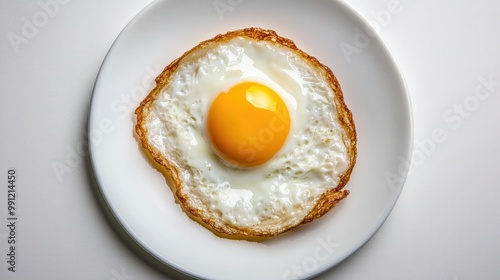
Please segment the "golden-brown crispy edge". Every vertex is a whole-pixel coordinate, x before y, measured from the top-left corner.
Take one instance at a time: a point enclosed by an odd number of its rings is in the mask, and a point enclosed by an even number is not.
[[[308,223],[323,216],[350,193],[343,189],[349,179],[356,161],[357,151],[356,147],[357,139],[353,118],[344,101],[343,93],[337,79],[331,69],[321,63],[314,57],[297,48],[293,41],[277,35],[275,31],[258,28],[246,28],[217,35],[213,38],[202,42],[169,64],[155,80],[156,86],[141,103],[135,111],[137,118],[135,130],[143,149],[147,151],[152,159],[163,168],[162,173],[170,176],[174,184],[176,198],[190,217],[215,233],[219,236],[229,238],[272,237],[291,230],[301,224]],[[197,50],[205,47],[214,42],[224,42],[239,36],[243,36],[262,41],[266,41],[292,49],[295,53],[311,63],[315,68],[322,69],[330,86],[335,93],[334,101],[339,117],[339,121],[344,130],[343,140],[347,148],[349,159],[349,166],[341,176],[337,187],[324,193],[318,200],[315,206],[301,222],[293,227],[285,228],[273,232],[262,230],[235,228],[228,224],[220,221],[215,221],[211,219],[201,211],[190,206],[187,202],[188,198],[180,191],[182,182],[178,175],[178,171],[175,165],[162,156],[146,139],[147,129],[144,125],[152,104],[159,94],[161,90],[168,82],[170,77],[175,71],[183,58]]]

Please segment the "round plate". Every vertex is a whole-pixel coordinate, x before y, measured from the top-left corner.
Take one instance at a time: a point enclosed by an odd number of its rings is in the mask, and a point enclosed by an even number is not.
[[[168,1],[155,1],[138,14],[119,35],[106,57],[98,76],[93,94],[89,124],[90,154],[97,182],[108,207],[125,230],[139,245],[164,264],[194,277],[217,279],[289,279],[310,277],[330,269],[361,247],[383,224],[397,200],[406,176],[412,141],[412,126],[409,100],[404,82],[391,56],[379,38],[351,8],[338,1],[256,1],[230,0],[199,1],[172,0]],[[162,175],[146,158],[134,136],[134,110],[154,85],[154,79],[166,65],[203,40],[228,31],[252,26],[275,30],[279,35],[292,39],[297,46],[331,68],[342,86],[346,103],[353,113],[358,135],[358,160],[347,188],[352,192],[348,197],[321,219],[265,242],[253,242],[220,238],[187,216],[175,202],[173,194]]]

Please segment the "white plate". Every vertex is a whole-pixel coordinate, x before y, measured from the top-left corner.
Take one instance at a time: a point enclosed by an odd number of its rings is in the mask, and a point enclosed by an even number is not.
[[[409,100],[403,80],[391,56],[378,37],[367,31],[365,22],[345,4],[335,1],[252,1],[232,0],[198,1],[172,0],[153,2],[132,20],[115,41],[102,66],[95,85],[89,122],[90,152],[95,175],[107,205],[128,234],[141,246],[164,264],[196,277],[216,279],[287,279],[311,277],[336,265],[361,247],[382,225],[396,202],[404,182],[407,170],[404,159],[409,159],[412,139],[412,128]],[[352,194],[323,218],[264,243],[230,240],[219,238],[186,216],[177,204],[162,175],[146,160],[133,134],[133,111],[153,86],[153,78],[174,59],[203,40],[227,31],[252,26],[273,29],[281,35],[293,39],[298,46],[330,67],[337,76],[343,88],[347,105],[353,112],[358,134],[358,161],[347,187]],[[397,175],[400,180],[388,180],[387,174]],[[354,52],[347,56],[348,49]]]

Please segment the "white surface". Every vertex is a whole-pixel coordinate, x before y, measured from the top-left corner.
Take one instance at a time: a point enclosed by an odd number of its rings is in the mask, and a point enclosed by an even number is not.
[[[289,12],[283,13],[281,2],[267,3],[267,12],[259,12],[262,6],[255,2],[245,3],[245,9],[234,10],[232,17],[221,22],[218,17],[205,13],[211,6],[210,2],[195,7],[180,5],[183,9],[173,12],[170,7],[177,6],[177,1],[165,1],[154,3],[132,21],[113,45],[99,74],[92,101],[89,131],[103,131],[102,141],[95,140],[91,144],[91,158],[97,178],[107,202],[127,232],[149,252],[165,263],[172,265],[192,275],[215,279],[292,279],[316,275],[341,261],[367,241],[383,222],[396,201],[402,186],[402,180],[389,184],[384,177],[385,172],[398,170],[398,157],[408,158],[411,145],[411,124],[408,100],[403,82],[386,48],[373,38],[370,48],[363,51],[358,63],[349,63],[340,49],[336,48],[339,43],[353,39],[351,26],[364,26],[363,22],[344,5],[326,1],[316,3],[296,2],[286,5]],[[346,188],[351,190],[351,195],[330,213],[318,221],[262,243],[223,239],[217,237],[185,215],[174,201],[170,189],[166,188],[163,176],[146,160],[132,134],[132,115],[142,98],[135,98],[133,107],[122,116],[113,104],[126,92],[142,82],[142,71],[157,60],[171,61],[186,50],[173,47],[170,43],[183,34],[197,32],[196,26],[184,26],[161,36],[163,27],[182,20],[186,13],[203,20],[207,29],[214,29],[214,34],[248,26],[261,26],[262,22],[267,21],[264,27],[275,30],[280,34],[289,33],[299,47],[309,39],[317,43],[308,52],[323,54],[322,62],[334,68],[344,90],[346,102],[354,113],[358,134],[358,155],[356,167]],[[329,28],[322,30],[336,35],[334,41],[316,30],[305,26],[312,21]],[[309,13],[303,13],[303,18],[288,26],[282,26],[290,13],[299,13],[308,9]],[[193,46],[207,37],[193,38]],[[301,267],[302,272],[295,272],[294,266]],[[103,123],[109,123],[105,129],[101,128]]]
[[[406,80],[412,100],[417,154],[425,155],[415,159],[414,168],[389,219],[375,236],[354,255],[318,279],[497,279],[500,275],[500,269],[497,264],[500,254],[500,213],[497,162],[499,155],[500,85],[494,86],[490,95],[480,100],[474,97],[475,88],[481,89],[479,77],[500,81],[500,71],[499,2],[481,1],[400,1],[399,12],[387,14],[390,1],[382,0],[370,1],[348,0],[349,4],[369,20],[381,22],[380,34],[397,61]],[[126,23],[151,1],[67,1],[19,46],[17,53],[8,38],[10,32],[20,35],[26,19],[31,20],[43,10],[37,1],[1,1],[0,6],[0,82],[2,98],[0,105],[0,172],[4,175],[11,166],[18,171],[18,260],[16,273],[7,272],[7,226],[0,226],[0,279],[169,279],[144,261],[120,239],[103,215],[96,200],[86,162],[72,152],[84,144],[91,92],[97,72],[109,47]],[[6,224],[6,176],[1,174],[0,219]],[[425,152],[418,143],[428,143],[435,130],[442,130],[446,139]],[[56,162],[67,165],[69,170],[59,178],[52,168]],[[452,111],[465,102],[468,110],[461,115]],[[244,8],[244,2],[232,11]],[[352,55],[353,62],[362,56]],[[183,47],[183,39],[175,43]],[[222,15],[231,17],[231,10]],[[214,8],[206,13],[217,13]]]

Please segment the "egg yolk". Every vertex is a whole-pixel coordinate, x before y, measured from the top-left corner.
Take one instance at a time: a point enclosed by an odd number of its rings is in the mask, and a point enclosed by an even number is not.
[[[281,148],[285,142],[290,130],[290,114],[284,101],[276,92],[264,85],[253,82],[244,82],[233,87],[227,92],[220,93],[211,104],[207,119],[208,132],[214,148],[221,157],[233,164],[240,167],[251,167],[264,163],[273,157]]]

